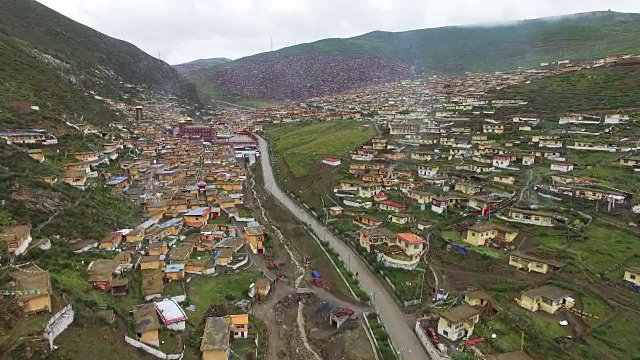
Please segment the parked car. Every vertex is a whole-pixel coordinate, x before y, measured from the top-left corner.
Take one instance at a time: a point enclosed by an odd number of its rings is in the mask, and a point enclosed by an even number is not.
[[[425,331],[431,340],[432,342],[437,343],[439,340],[439,336],[434,328],[426,328]]]

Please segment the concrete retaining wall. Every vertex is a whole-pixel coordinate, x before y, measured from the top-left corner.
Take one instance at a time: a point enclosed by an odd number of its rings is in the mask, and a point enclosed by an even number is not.
[[[125,342],[150,354],[160,359],[173,360],[181,360],[183,357],[184,351],[178,354],[166,354],[159,350],[151,347],[147,345],[129,337],[125,335],[124,338]]]

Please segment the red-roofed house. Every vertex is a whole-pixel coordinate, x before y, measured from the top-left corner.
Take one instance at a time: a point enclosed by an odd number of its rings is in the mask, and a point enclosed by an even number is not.
[[[386,201],[387,199],[387,195],[383,193],[378,193],[374,195],[374,201],[379,202]]]
[[[328,165],[333,166],[337,166],[341,165],[341,159],[337,158],[329,157],[322,159],[322,163]]]
[[[425,247],[426,241],[419,236],[412,233],[398,233],[397,236],[398,244],[404,250],[406,254],[410,256],[418,254],[421,254]]]
[[[422,254],[425,248],[426,241],[419,236],[412,233],[399,233],[393,238],[389,238],[385,241],[387,245],[379,256],[379,258],[385,266],[396,268],[400,268],[408,270],[413,270],[418,266]]]
[[[406,207],[405,205],[391,201],[383,201],[379,203],[379,208],[382,210],[387,211],[391,211],[397,213],[405,211]]]

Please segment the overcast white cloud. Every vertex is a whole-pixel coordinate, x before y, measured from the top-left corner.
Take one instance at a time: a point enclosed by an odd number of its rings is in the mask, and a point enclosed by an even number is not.
[[[423,28],[476,23],[491,23],[606,9],[624,12],[640,12],[640,0],[444,0],[216,0],[37,0],[45,5],[75,20],[111,36],[131,42],[147,52],[172,64],[194,60],[199,58],[222,57],[236,58],[270,50],[270,38],[275,49],[301,42],[308,42],[330,37],[350,37],[376,30],[401,31]]]

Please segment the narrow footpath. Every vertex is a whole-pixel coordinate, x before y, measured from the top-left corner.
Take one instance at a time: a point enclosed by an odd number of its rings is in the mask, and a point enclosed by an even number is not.
[[[392,294],[388,293],[385,286],[350,247],[337,238],[317,220],[309,214],[294,201],[283,193],[276,183],[270,161],[268,145],[265,140],[259,136],[262,168],[266,190],[270,193],[281,203],[297,218],[306,223],[318,234],[326,234],[325,240],[329,242],[330,246],[338,252],[343,259],[352,256],[351,264],[352,270],[359,273],[358,278],[362,287],[367,293],[374,294],[374,306],[378,313],[382,322],[386,328],[391,340],[397,351],[401,351],[405,354],[402,360],[419,360],[430,359],[410,326],[406,323],[404,314],[395,301]]]

